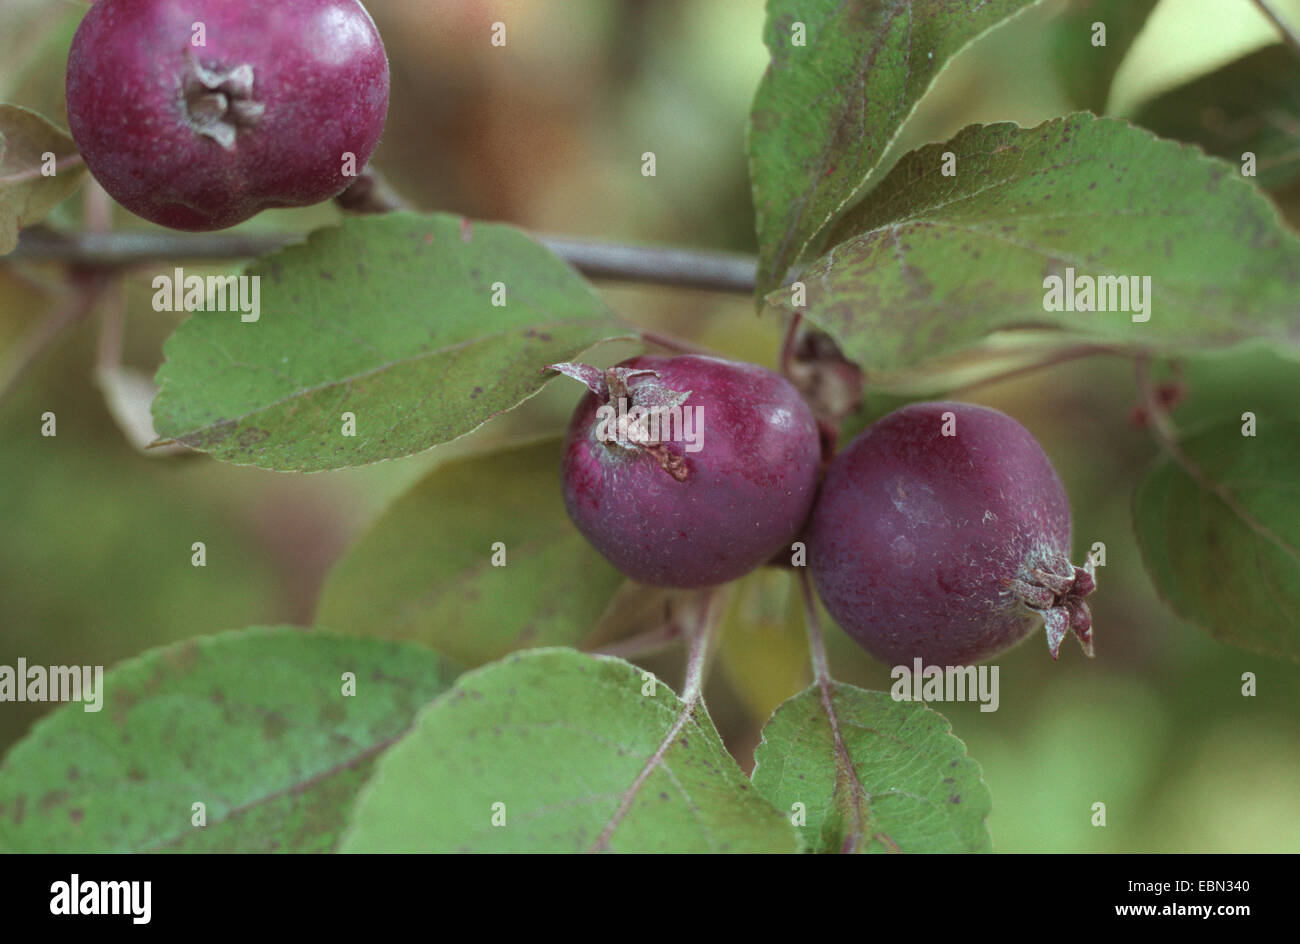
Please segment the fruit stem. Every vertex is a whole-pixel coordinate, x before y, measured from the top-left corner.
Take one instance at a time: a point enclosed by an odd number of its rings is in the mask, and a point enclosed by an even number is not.
[[[126,307],[123,289],[120,279],[114,278],[106,285],[103,302],[101,305],[100,326],[96,352],[96,371],[116,371],[122,367],[122,351],[125,332],[125,321]]]
[[[947,396],[954,396],[1017,379],[1044,369],[1060,365],[1072,361],[1103,354],[1116,355],[1125,353],[1119,345],[1089,344],[1080,344],[1053,352],[1039,359],[954,387],[947,391]]]
[[[721,606],[726,594],[718,586],[701,590],[695,608],[693,624],[689,626],[690,646],[685,673],[685,679],[681,696],[688,709],[703,701],[703,686],[707,673],[707,668],[718,629]]]
[[[337,206],[345,211],[362,215],[383,214],[393,212],[415,212],[415,207],[391,186],[383,176],[369,163],[346,189],[334,198]]]
[[[779,369],[781,374],[788,379],[792,379],[791,373],[794,363],[799,331],[802,321],[802,313],[796,310],[791,314],[790,321],[783,340],[779,358]]]
[[[843,739],[840,722],[833,698],[833,680],[830,674],[821,623],[809,573],[807,567],[798,567],[798,576],[804,607],[806,628],[809,640],[811,661],[822,707],[830,727],[835,751],[837,784],[842,783],[849,793],[850,825],[844,832],[840,853],[854,853],[863,841],[870,819],[870,798],[860,781],[850,753]],[[897,844],[885,833],[876,833],[872,838],[879,840],[889,852],[900,852]]]
[[[676,644],[684,634],[682,625],[675,620],[657,626],[647,631],[618,640],[592,650],[592,654],[628,659],[657,653]]]
[[[625,792],[619,805],[593,844],[587,851],[591,853],[600,853],[608,849],[612,836],[626,816],[647,779],[656,769],[663,765],[665,756],[682,731],[695,717],[695,709],[703,705],[703,686],[707,665],[718,623],[719,603],[725,599],[725,592],[716,586],[701,591],[696,595],[688,629],[691,636],[691,644],[681,698],[682,705],[677,717],[667,734]]]
[[[819,612],[818,612],[807,567],[797,567],[798,579],[803,599],[806,629],[809,639],[810,655],[814,677],[819,686],[826,690],[831,680]]]

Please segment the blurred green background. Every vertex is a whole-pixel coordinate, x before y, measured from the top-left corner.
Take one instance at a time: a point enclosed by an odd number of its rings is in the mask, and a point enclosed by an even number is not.
[[[1069,646],[1053,665],[1038,635],[1001,659],[1001,707],[990,715],[973,705],[941,706],[985,772],[995,802],[990,827],[998,851],[1300,851],[1300,666],[1228,648],[1180,621],[1157,599],[1138,558],[1129,523],[1130,494],[1156,450],[1128,418],[1136,399],[1127,362],[1093,358],[962,395],[1015,415],[1041,440],[1073,496],[1077,557],[1102,540],[1109,554],[1094,604],[1098,657],[1091,662]],[[393,59],[392,111],[376,163],[417,206],[515,223],[543,232],[746,251],[755,249],[743,141],[748,104],[765,63],[762,0],[367,0]],[[92,377],[102,310],[46,350],[0,405],[0,663],[112,663],[166,642],[247,624],[310,623],[319,587],[330,566],[389,500],[443,458],[517,435],[562,427],[575,395],[560,384],[470,437],[416,458],[346,472],[291,476],[190,459],[148,458],[126,444]],[[964,51],[908,123],[890,158],[975,121],[1013,120],[1029,125],[1069,110],[1047,58],[1046,31],[1064,0],[1049,0]],[[785,574],[761,573],[738,585],[708,698],[724,737],[746,767],[767,712],[809,681],[801,629]],[[1248,0],[1163,0],[1118,76],[1109,111],[1123,115],[1159,92],[1276,39]],[[691,338],[726,355],[773,364],[781,326],[756,317],[749,299],[682,290],[603,285],[610,306],[631,320]],[[7,0],[0,12],[0,99],[38,110],[62,124],[62,60],[83,5],[71,0]],[[1245,352],[1185,369],[1192,396],[1293,399],[1296,377],[1265,352]],[[60,302],[64,284],[60,268],[0,265],[0,360]],[[108,300],[126,309],[125,363],[151,374],[177,318],[149,306],[150,271],[137,271]],[[830,654],[837,678],[886,689],[889,674],[833,629]],[[332,207],[265,213],[245,229],[306,231],[335,219]],[[0,749],[23,735],[41,706],[0,703]],[[56,225],[80,226],[81,197],[57,211]],[[680,670],[676,653],[646,663],[671,681]],[[486,38],[495,20],[507,23],[508,46],[494,49]],[[38,434],[45,410],[58,416],[57,438]],[[189,565],[194,541],[207,543],[207,568]],[[641,153],[657,154],[658,176],[641,177]],[[1241,696],[1241,674],[1258,675],[1258,697]],[[1091,805],[1107,804],[1107,827],[1090,826]],[[118,211],[115,227],[147,230],[147,224]],[[1300,0],[1278,1],[1279,9],[1300,23]]]

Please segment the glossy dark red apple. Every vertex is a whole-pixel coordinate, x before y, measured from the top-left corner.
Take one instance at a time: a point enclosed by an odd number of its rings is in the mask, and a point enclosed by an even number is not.
[[[346,188],[367,163],[382,133],[388,105],[389,73],[385,49],[370,16],[357,0],[99,0],[88,12],[76,32],[69,55],[66,92],[70,130],[91,173],[120,204],[150,221],[181,230],[213,230],[232,226],[268,208],[306,206],[332,198]]]
[[[555,368],[588,384],[589,390],[576,407],[567,435],[562,473],[565,504],[575,525],[602,554],[627,575],[644,583],[677,587],[709,586],[737,579],[788,547],[805,521],[815,494],[819,462],[818,429],[810,410],[793,387],[777,374],[755,365],[691,355],[674,357],[636,357],[606,371],[579,365],[559,365]],[[630,408],[664,407],[688,410],[686,432],[698,435],[698,442],[688,442],[661,426],[658,437],[638,438],[633,423],[625,436],[601,420],[615,414],[620,398]]]
[[[961,665],[985,660],[1024,639],[1037,626],[1044,626],[1053,658],[1070,630],[1092,654],[1091,615],[1083,598],[1095,588],[1091,566],[1080,568],[1070,564],[1071,517],[1068,499],[1058,476],[1039,444],[1022,425],[998,411],[968,404],[943,402],[909,405],[877,421],[849,445],[830,465],[808,527],[809,564],[821,599],[833,618],[872,655],[890,665]]]

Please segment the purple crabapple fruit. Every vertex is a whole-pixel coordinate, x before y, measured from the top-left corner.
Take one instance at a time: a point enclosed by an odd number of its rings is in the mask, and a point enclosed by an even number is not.
[[[827,612],[869,653],[889,665],[962,665],[982,661],[1022,640],[1038,623],[1044,624],[1052,658],[1071,630],[1092,656],[1091,614],[1083,598],[1095,588],[1092,561],[1082,568],[1070,564],[1071,520],[1068,496],[1041,446],[1021,424],[996,410],[954,402],[912,404],[883,417],[861,434],[830,464],[808,527],[809,566]]]
[[[268,208],[308,206],[338,196],[365,166],[380,138],[388,108],[389,70],[383,43],[366,9],[356,0],[98,0],[79,24],[69,53],[66,86],[67,111],[71,133],[92,175],[122,206],[153,222],[180,230],[215,230],[235,225]]]
[[[571,363],[551,367],[586,384],[589,389],[576,408],[566,436],[562,469],[563,494],[568,513],[579,530],[620,571],[641,583],[684,588],[716,585],[736,579],[763,564],[792,542],[805,522],[815,494],[820,462],[818,428],[809,408],[787,380],[759,366],[694,355],[671,357],[639,356],[606,370]]]

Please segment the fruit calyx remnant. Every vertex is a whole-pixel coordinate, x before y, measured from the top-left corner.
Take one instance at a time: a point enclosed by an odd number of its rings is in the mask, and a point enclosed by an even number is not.
[[[187,49],[181,84],[182,104],[188,119],[195,132],[210,137],[227,150],[234,150],[238,131],[257,126],[265,111],[265,104],[253,99],[254,71],[250,64],[242,64],[229,69],[209,68],[200,63],[192,50]]]
[[[1063,555],[1053,555],[1042,564],[1030,566],[1027,574],[1007,582],[1018,600],[1043,616],[1049,650],[1054,660],[1058,658],[1061,644],[1067,634],[1073,632],[1088,657],[1094,656],[1091,611],[1084,598],[1096,589],[1095,564],[1090,554],[1084,567],[1075,567]]]
[[[614,366],[603,370],[586,364],[560,363],[546,367],[582,383],[609,408],[609,414],[595,426],[596,435],[605,447],[612,450],[641,451],[653,456],[662,469],[681,483],[689,477],[689,470],[683,457],[666,448],[656,434],[670,424],[651,419],[657,414],[662,417],[664,412],[681,408],[691,392],[671,390],[658,381],[658,371]],[[628,382],[635,377],[655,378],[641,381],[633,389]]]

